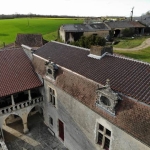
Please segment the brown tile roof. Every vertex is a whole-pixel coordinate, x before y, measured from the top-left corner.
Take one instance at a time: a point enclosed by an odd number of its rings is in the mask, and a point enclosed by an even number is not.
[[[35,72],[31,62],[28,58],[24,52],[21,48],[15,48],[17,49],[12,49],[0,51],[0,97],[1,97],[15,93],[30,89],[37,87],[42,86],[42,84],[40,80]]]
[[[44,43],[43,39],[41,34],[22,34],[21,33],[17,34],[17,35],[15,43],[16,46],[21,46],[22,44],[32,47],[41,47]]]
[[[92,58],[88,57],[89,52],[88,50],[84,50],[81,48],[76,47],[56,42],[50,42],[45,45],[37,50],[35,54],[47,59],[50,57],[52,61],[59,65],[75,72],[79,74],[96,82],[104,85],[106,80],[106,79],[110,79],[111,83],[111,88],[114,90],[129,96],[137,100],[145,103],[149,105],[150,105],[150,92],[149,88],[150,84],[150,64],[148,64],[128,59],[125,59],[118,56],[107,55],[101,59],[99,60]],[[41,69],[42,71],[42,66]]]

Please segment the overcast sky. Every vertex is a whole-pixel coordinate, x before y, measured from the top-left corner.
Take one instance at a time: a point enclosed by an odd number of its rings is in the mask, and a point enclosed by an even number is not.
[[[14,13],[27,14],[31,13],[35,14],[52,15],[60,15],[87,16],[124,16],[129,17],[133,6],[134,8],[134,16],[139,16],[146,12],[150,10],[150,0],[0,0],[0,14],[16,14]]]

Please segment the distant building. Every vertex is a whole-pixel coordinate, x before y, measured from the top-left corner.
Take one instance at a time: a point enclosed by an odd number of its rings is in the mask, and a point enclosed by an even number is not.
[[[109,22],[105,22],[105,24],[107,24],[113,31],[114,29],[114,37],[122,36],[122,30],[124,30],[126,28],[130,28],[134,29],[136,35],[137,34],[144,34],[144,28],[146,27],[137,21],[111,21]]]
[[[62,41],[66,43],[68,43],[76,41],[80,39],[80,37],[84,35],[85,36],[96,35],[100,36],[105,37],[109,35],[109,32],[110,28],[106,25],[103,23],[98,23],[96,24],[70,24],[62,25],[59,29],[59,35]]]
[[[136,21],[108,21],[104,22],[95,23],[87,24],[70,24],[62,25],[59,29],[59,35],[61,39],[64,43],[68,43],[73,42],[79,40],[81,36],[85,36],[96,35],[106,38],[109,36],[109,32],[110,30],[114,30],[114,37],[117,37],[122,36],[122,30],[124,30],[126,28],[130,28],[134,29],[135,34],[144,34],[144,30],[145,26],[140,23]]]

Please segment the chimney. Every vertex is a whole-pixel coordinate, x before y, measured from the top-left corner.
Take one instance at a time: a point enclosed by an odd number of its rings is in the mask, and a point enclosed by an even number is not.
[[[90,54],[98,56],[102,56],[104,53],[109,52],[107,53],[113,54],[113,47],[111,46],[91,46],[90,50]]]

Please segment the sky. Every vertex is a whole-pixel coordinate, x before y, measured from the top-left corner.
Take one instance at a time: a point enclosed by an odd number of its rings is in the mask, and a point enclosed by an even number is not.
[[[132,8],[134,7],[133,14],[133,16],[140,16],[150,10],[150,0],[1,0],[0,4],[1,6],[0,10],[0,14],[28,14],[32,13],[32,14],[53,15],[58,15],[79,16],[96,16],[94,17],[103,16],[124,16],[129,17],[131,13]]]

